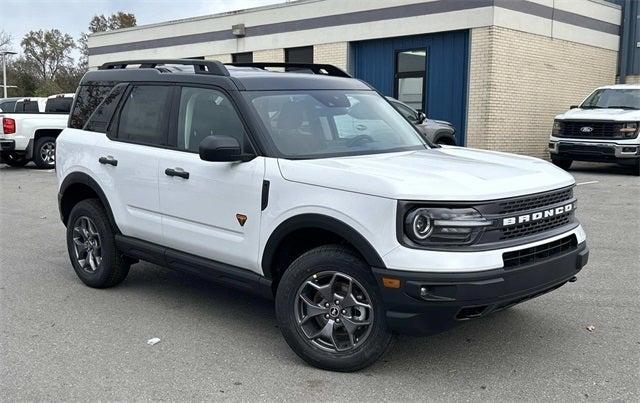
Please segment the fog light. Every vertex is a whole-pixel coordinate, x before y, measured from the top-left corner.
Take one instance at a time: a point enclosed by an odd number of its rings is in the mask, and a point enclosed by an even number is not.
[[[636,153],[637,151],[637,147],[623,147],[622,150],[623,153]]]

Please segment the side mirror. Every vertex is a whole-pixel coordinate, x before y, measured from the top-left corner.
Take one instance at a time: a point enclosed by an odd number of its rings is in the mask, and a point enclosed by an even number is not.
[[[422,112],[418,112],[417,117],[417,123],[419,124],[424,122],[427,118],[426,114]]]
[[[575,109],[580,107],[577,105],[572,105],[571,104],[570,109]]]
[[[243,162],[248,161],[256,157],[252,154],[242,154],[240,144],[236,138],[228,136],[215,136],[211,135],[204,138],[199,145],[199,154],[201,159],[205,161],[220,162],[232,162],[239,161]]]

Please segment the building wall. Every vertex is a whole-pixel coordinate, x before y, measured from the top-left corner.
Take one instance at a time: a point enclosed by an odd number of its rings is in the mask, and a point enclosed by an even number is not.
[[[568,109],[570,105],[579,104],[595,87],[615,83],[617,52],[610,50],[494,26],[471,29],[471,40],[467,136],[467,146],[512,152],[548,158],[547,143],[554,116]]]
[[[346,71],[348,68],[348,42],[339,42],[333,43],[314,45],[314,63],[331,64],[336,66]]]
[[[281,49],[273,49],[257,51],[253,52],[253,62],[284,62],[284,49],[280,48]]]
[[[230,63],[232,62],[232,58],[230,54],[218,54],[220,55],[215,55],[205,56],[206,61],[207,60],[217,60],[223,63]]]

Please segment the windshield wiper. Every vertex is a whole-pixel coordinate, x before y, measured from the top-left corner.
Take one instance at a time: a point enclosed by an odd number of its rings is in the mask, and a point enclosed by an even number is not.
[[[578,108],[583,109],[602,109],[604,108],[600,106],[590,105],[584,105],[586,106],[581,106]]]
[[[626,109],[635,110],[640,109],[635,107],[629,106],[620,105],[620,106],[615,105],[613,106],[607,106],[607,109]]]

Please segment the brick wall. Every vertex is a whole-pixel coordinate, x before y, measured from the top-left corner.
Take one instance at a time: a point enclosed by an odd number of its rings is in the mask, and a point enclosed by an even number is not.
[[[336,42],[338,43],[333,43],[314,45],[314,63],[331,64],[336,66],[346,71],[348,67],[348,42]]]
[[[471,29],[471,42],[467,136],[467,146],[519,153],[539,157],[548,157],[547,142],[554,116],[583,100],[595,87],[615,83],[617,52],[604,49],[493,26]]]
[[[253,62],[284,62],[284,49],[271,49],[267,50],[255,51],[253,53]]]
[[[218,54],[220,55],[215,55],[205,56],[205,60],[217,60],[223,63],[230,63],[232,62],[232,58],[230,54]]]

